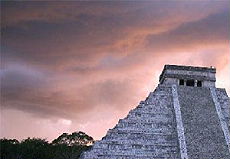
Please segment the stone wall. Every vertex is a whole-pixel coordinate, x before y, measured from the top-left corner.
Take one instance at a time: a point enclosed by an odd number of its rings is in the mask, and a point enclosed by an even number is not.
[[[161,84],[176,84],[178,85],[180,79],[187,80],[193,80],[202,81],[203,85],[203,87],[215,87],[215,82],[216,80],[215,75],[216,71],[214,68],[200,67],[183,66],[167,65],[166,65],[160,76],[159,80]]]

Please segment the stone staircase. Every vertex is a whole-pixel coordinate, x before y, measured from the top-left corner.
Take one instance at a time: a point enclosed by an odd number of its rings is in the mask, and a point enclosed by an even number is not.
[[[180,159],[178,140],[176,126],[175,115],[173,107],[171,88],[170,86],[164,86],[160,85],[154,90],[156,91],[150,93],[146,100],[141,102],[137,107],[129,112],[126,118],[119,120],[118,124],[114,128],[109,130],[106,135],[102,140],[96,142],[91,150],[84,153],[81,157],[85,159],[104,158],[117,158],[115,159],[122,158],[137,158],[141,159],[145,158],[160,159]]]
[[[196,87],[192,87],[178,86],[178,92],[182,118],[184,129],[185,136],[188,155],[188,158],[195,159],[230,159],[230,154],[228,148],[221,125],[212,96],[211,95],[210,88],[201,87],[201,88]],[[216,92],[218,92],[219,100],[222,110],[226,111],[224,107],[227,107],[227,98],[222,94],[224,93],[220,90]],[[226,105],[222,104],[226,101]]]

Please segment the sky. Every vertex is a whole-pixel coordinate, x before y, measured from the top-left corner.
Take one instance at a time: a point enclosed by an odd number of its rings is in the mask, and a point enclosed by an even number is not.
[[[217,69],[217,87],[224,88],[230,93],[230,44],[230,1],[201,0],[189,1],[154,1],[117,1],[65,2],[61,1],[23,2],[1,2],[1,68],[0,72],[1,84],[1,130],[0,137],[23,139],[30,137],[37,137],[44,138],[50,141],[56,138],[64,132],[70,133],[76,131],[83,131],[97,140],[102,138],[108,129],[113,128],[120,118],[123,118],[143,100],[157,87],[159,76],[165,64],[172,64],[210,67],[214,65]]]

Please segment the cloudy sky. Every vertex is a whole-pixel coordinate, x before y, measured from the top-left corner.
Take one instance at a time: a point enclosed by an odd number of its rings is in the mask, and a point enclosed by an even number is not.
[[[1,125],[1,137],[22,139],[28,137],[40,137],[52,140],[64,132],[83,131],[97,139],[99,139],[105,135],[107,129],[111,128],[117,123],[118,119],[126,116],[129,110],[134,108],[158,85],[158,78],[165,64],[177,64],[203,66],[215,66],[217,70],[217,86],[226,88],[230,93],[230,55],[230,21],[230,1],[214,1],[204,0],[202,1],[154,1],[134,2],[130,1],[124,2],[59,2],[55,1],[45,2],[1,2]]]

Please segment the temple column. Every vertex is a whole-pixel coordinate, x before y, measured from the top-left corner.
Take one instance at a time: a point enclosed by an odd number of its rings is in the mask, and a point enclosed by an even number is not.
[[[184,86],[186,86],[187,80],[184,80]]]
[[[194,87],[197,87],[197,82],[199,81],[195,80],[194,83]]]

